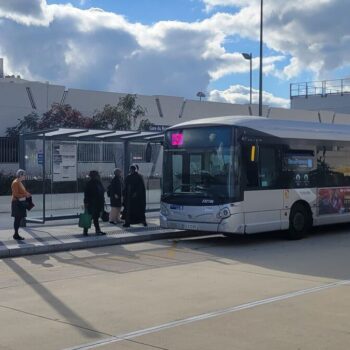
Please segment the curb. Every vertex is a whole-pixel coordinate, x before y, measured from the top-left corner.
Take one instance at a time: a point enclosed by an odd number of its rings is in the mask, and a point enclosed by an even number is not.
[[[18,245],[13,245],[9,247],[4,246],[0,248],[0,259],[40,254],[51,253],[83,249],[125,244],[137,243],[155,240],[180,238],[193,237],[207,235],[208,233],[185,231],[181,231],[157,230],[138,235],[125,237],[105,236],[84,237],[79,240],[71,238],[62,240],[59,244],[56,240],[47,241],[44,244],[39,242],[35,243],[25,243]]]

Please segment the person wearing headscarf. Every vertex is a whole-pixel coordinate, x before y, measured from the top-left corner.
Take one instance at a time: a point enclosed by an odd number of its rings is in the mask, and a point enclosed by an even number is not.
[[[88,212],[92,217],[93,223],[95,227],[95,233],[101,235],[105,235],[105,233],[101,231],[99,224],[99,219],[102,211],[103,213],[105,203],[104,194],[105,191],[100,178],[98,171],[94,170],[89,172],[89,178],[90,178],[85,187],[84,194],[84,205]],[[88,229],[84,228],[83,234],[86,236],[88,235]]]
[[[146,204],[146,191],[144,181],[142,176],[136,171],[137,169],[135,165],[131,165],[129,175],[125,178],[124,193],[124,212],[125,222],[124,227],[128,227],[132,224],[136,224],[141,223],[146,227],[147,225],[145,214]]]
[[[19,235],[19,229],[21,222],[27,215],[26,210],[27,210],[26,203],[27,198],[31,198],[31,194],[26,190],[22,182],[25,180],[25,176],[26,174],[24,170],[20,169],[16,173],[16,177],[13,181],[11,185],[12,195],[11,212],[11,216],[14,217],[14,233],[13,238],[16,240],[24,240],[24,238]]]
[[[122,203],[123,181],[122,177],[122,173],[121,169],[117,168],[114,171],[114,177],[111,182],[111,183],[108,188],[108,194],[110,198],[111,212],[110,210],[109,221],[112,224],[118,224],[122,223],[120,216],[121,209]]]

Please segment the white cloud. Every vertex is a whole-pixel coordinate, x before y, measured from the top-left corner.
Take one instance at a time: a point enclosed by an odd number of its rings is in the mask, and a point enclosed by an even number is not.
[[[46,6],[46,0],[0,0],[0,17],[7,18],[18,22],[26,25],[37,24],[47,24],[50,18],[46,17],[48,15]]]
[[[350,66],[350,37],[348,33],[348,22],[349,2],[342,0],[295,0],[291,1],[279,0],[270,0],[264,2],[264,42],[268,47],[291,57],[289,65],[279,72],[275,72],[276,76],[286,79],[294,78],[304,70],[308,70],[314,73],[316,79],[336,69],[346,66]],[[227,35],[236,35],[253,40],[258,40],[260,19],[260,1],[230,0],[202,0],[206,7],[212,10],[224,6],[233,6],[238,7],[239,11],[232,15],[220,13],[213,16],[210,21],[216,20],[216,27],[223,31]]]
[[[0,50],[17,72],[26,77],[39,80],[46,80],[75,87],[103,90],[108,89],[119,91],[149,94],[165,94],[192,97],[198,87],[207,87],[212,78],[209,72],[215,72],[217,65],[224,60],[225,50],[222,45],[225,38],[222,32],[209,27],[205,22],[186,23],[175,21],[162,21],[150,26],[129,22],[122,16],[97,9],[82,10],[71,5],[49,5],[41,3],[43,14],[28,24],[29,18],[23,19],[22,12],[13,8],[10,16],[0,24],[3,35],[0,38]],[[237,71],[230,67],[229,71]]]
[[[250,97],[250,88],[240,85],[231,85],[228,89],[224,90],[212,90],[209,95],[209,100],[219,102],[227,102],[232,103],[245,104],[249,103]],[[278,107],[289,108],[290,104],[289,99],[280,98],[275,96],[269,92],[263,91],[263,104],[273,107]],[[253,89],[252,92],[252,104],[258,104],[259,100],[259,90]]]
[[[249,72],[250,68],[249,62],[243,58],[241,53],[236,53],[232,54],[226,53],[221,56],[215,69],[215,70],[210,72],[210,75],[214,81],[215,80],[219,79],[229,74],[238,73],[244,73]],[[282,61],[286,58],[283,56],[271,56],[269,57],[265,57],[263,61],[263,71],[265,75],[277,75],[277,70],[275,63]],[[258,70],[260,61],[258,57],[253,57],[252,62],[252,70]]]
[[[43,8],[46,4],[45,0],[29,0],[31,1],[25,0],[0,0],[0,9],[2,13],[8,12],[9,14],[13,13],[17,14],[26,15],[37,17],[41,17],[43,10]]]
[[[48,5],[45,0],[0,0],[0,54],[6,58],[6,68],[27,78],[54,82],[73,87],[152,94],[165,94],[192,97],[198,89],[205,90],[211,82],[231,74],[249,72],[249,64],[238,52],[228,53],[225,48],[225,42],[233,36],[258,42],[260,17],[259,8],[261,0],[202,0],[206,7],[212,11],[223,6],[232,6],[236,9],[229,13],[212,13],[204,20],[191,23],[176,21],[163,21],[150,25],[129,22],[124,16],[94,8],[85,11],[70,5]],[[349,64],[350,35],[348,35],[348,6],[344,0],[270,0],[265,2],[264,29],[266,45],[277,53],[264,58],[264,73],[291,80],[307,68],[318,75]],[[253,70],[258,68],[258,58],[253,59]],[[282,61],[288,58],[290,63],[283,67]]]

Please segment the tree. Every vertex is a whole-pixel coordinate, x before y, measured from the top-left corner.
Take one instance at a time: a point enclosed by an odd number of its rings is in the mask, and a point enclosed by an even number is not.
[[[20,133],[28,132],[47,129],[54,128],[62,127],[73,128],[91,128],[93,124],[92,118],[84,117],[78,110],[74,109],[69,105],[61,105],[55,102],[51,107],[51,109],[45,113],[40,117],[37,113],[33,112],[26,116],[22,119],[19,119],[19,122],[16,126],[7,128],[6,133],[7,137],[18,137]]]
[[[140,122],[138,129],[141,131],[150,131],[152,127],[154,124],[148,119],[142,119]]]
[[[73,128],[91,128],[93,124],[93,120],[91,118],[83,116],[79,110],[73,109],[69,104],[61,105],[57,103],[54,103],[49,111],[45,112],[41,119],[38,123],[38,129],[40,130],[60,127]]]
[[[13,138],[18,137],[20,133],[34,131],[38,130],[38,125],[40,117],[39,115],[34,112],[32,112],[26,116],[22,119],[18,119],[19,121],[17,125],[13,127],[8,127],[6,130],[6,135],[9,137]]]
[[[117,106],[105,105],[103,111],[96,113],[93,117],[93,127],[98,128],[116,130],[127,130],[136,125],[136,120],[146,114],[146,110],[139,105],[136,104],[136,95],[129,94],[119,99]]]
[[[83,116],[80,111],[73,109],[69,104],[61,105],[57,103],[52,104],[51,109],[41,116],[33,112],[22,119],[21,118],[16,126],[7,128],[6,133],[7,137],[18,137],[20,133],[61,127],[70,128],[96,128],[118,130],[128,130],[135,125],[138,118],[145,115],[146,110],[136,103],[136,95],[128,94],[120,99],[116,106],[106,105],[102,112],[97,112],[92,118]],[[143,122],[142,127],[149,127],[150,122]]]
[[[198,91],[200,92],[197,92],[196,96],[200,98],[200,101],[203,100],[201,99],[206,97],[206,96],[202,91]]]

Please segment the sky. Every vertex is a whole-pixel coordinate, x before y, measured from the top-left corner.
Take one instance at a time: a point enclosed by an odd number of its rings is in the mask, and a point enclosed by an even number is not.
[[[260,0],[29,0],[0,0],[0,57],[4,58],[5,73],[19,75],[25,79],[50,82],[72,88],[150,95],[167,95],[195,99],[198,92],[204,92],[206,100],[236,103],[249,103],[249,61],[242,57],[243,52],[252,53],[253,75],[253,103],[258,103],[259,76]],[[350,27],[348,23],[350,0],[264,0],[264,20],[263,103],[270,106],[289,108],[290,83],[347,78],[350,72]]]

